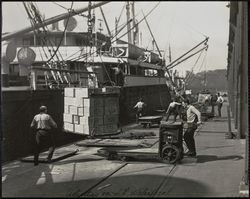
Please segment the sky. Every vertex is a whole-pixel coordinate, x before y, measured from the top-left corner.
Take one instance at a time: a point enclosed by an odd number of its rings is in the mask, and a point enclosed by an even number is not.
[[[208,43],[209,47],[207,51],[197,55],[180,64],[174,68],[178,71],[181,76],[185,75],[185,70],[193,70],[195,73],[206,70],[227,69],[227,47],[229,32],[229,14],[228,1],[161,1],[154,11],[146,18],[154,35],[156,41],[160,49],[166,52],[165,55],[168,64],[169,47],[170,45],[172,60],[176,59],[183,54],[205,39],[205,36],[209,37]],[[21,2],[2,2],[2,32],[10,32],[19,30],[30,25],[27,15]],[[56,2],[57,4],[50,2],[35,2],[41,13],[43,13],[46,19],[68,11],[64,8],[71,8],[71,1]],[[115,23],[115,17],[119,17],[123,7],[126,3],[125,1],[112,1],[102,7],[110,29],[114,31]],[[159,1],[135,1],[135,14],[138,21],[143,18],[142,10],[146,15]],[[152,38],[144,20],[139,25],[139,31],[142,32],[142,42],[141,47],[152,50]],[[87,31],[87,19],[83,17],[77,16],[77,28],[73,31]],[[88,5],[87,1],[78,2],[73,2],[73,9],[81,8]],[[96,20],[96,25],[99,26],[99,21],[102,17],[99,8],[95,10]],[[119,26],[126,22],[126,9],[123,9]],[[107,34],[104,22],[102,24],[103,29],[102,33]],[[59,26],[62,32],[64,28],[61,22]],[[126,36],[121,39],[127,40]],[[120,35],[126,31],[125,29]]]

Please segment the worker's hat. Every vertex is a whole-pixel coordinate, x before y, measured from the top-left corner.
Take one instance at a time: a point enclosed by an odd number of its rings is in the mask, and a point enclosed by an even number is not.
[[[48,110],[47,109],[47,107],[45,106],[40,106],[39,110],[42,111]]]

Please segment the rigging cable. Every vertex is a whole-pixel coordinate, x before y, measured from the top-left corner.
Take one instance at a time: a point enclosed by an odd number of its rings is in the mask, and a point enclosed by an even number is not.
[[[187,26],[195,32],[205,37],[206,38],[207,37],[209,36],[207,36],[201,32],[197,30],[192,26],[184,21],[185,23],[183,24]]]
[[[197,46],[199,46],[204,43],[204,45],[207,45],[207,42],[209,38],[208,37],[206,38],[201,42],[187,52],[182,55],[178,58],[166,66],[164,67],[168,68],[172,68],[171,67],[173,64],[174,63],[181,59],[182,58],[195,49],[199,47]]]
[[[58,6],[66,10],[67,10],[69,9],[65,7],[53,1],[51,2]]]
[[[51,68],[49,63],[54,57],[56,54],[57,62],[55,63],[52,62],[52,66],[53,65],[57,68],[60,66],[59,69],[62,67],[59,64],[58,66],[58,62],[60,62],[60,58],[58,57],[57,52],[59,52],[60,53],[58,53],[62,60],[62,65],[65,66],[64,60],[63,57],[59,51],[58,50],[60,46],[64,36],[66,30],[67,24],[68,26],[69,16],[67,22],[67,23],[64,30],[64,33],[61,38],[59,45],[58,44],[57,48],[55,52],[54,47],[52,43],[48,38],[48,40],[54,52],[54,54],[51,53],[50,50],[47,45],[48,50],[51,56],[51,57],[48,61],[47,59],[46,65],[47,65]],[[41,17],[41,15],[38,9],[32,3],[30,3],[30,5],[34,13],[35,17],[35,18],[38,22],[42,24],[43,23]],[[58,70],[57,73],[56,71],[58,77],[62,84],[63,83],[64,83],[62,76]],[[46,29],[43,25],[42,27],[44,31],[46,37],[47,35],[48,28]],[[53,78],[55,79],[54,71],[51,71]],[[66,76],[65,78],[65,73],[62,74],[64,74],[64,78],[68,84],[68,82]],[[71,11],[73,6],[73,1],[71,5]],[[59,81],[56,81],[58,85],[59,85]]]
[[[205,51],[205,55],[204,56],[200,67],[198,71],[198,73],[201,69],[203,65],[207,55],[207,51]],[[189,81],[191,79],[189,78],[186,80]],[[192,78],[192,75],[191,76]],[[193,74],[193,76],[194,76],[194,75]]]
[[[182,60],[178,62],[174,65],[168,68],[168,69],[172,69],[173,68],[179,64],[185,61],[196,54],[204,50],[207,50],[208,46],[209,45],[206,46],[194,53],[190,55]]]
[[[24,2],[23,3],[23,4],[29,18],[30,18],[30,22],[33,27],[34,27],[36,23],[36,18],[35,20],[34,16],[31,16],[32,13]],[[39,30],[34,29],[34,30],[35,37],[36,35],[38,39],[39,38],[38,33],[39,35]],[[51,71],[51,73],[55,81],[58,83],[58,81],[54,73],[54,71]],[[45,50],[44,51],[44,47],[42,45],[42,49],[46,58],[48,59],[48,56]],[[46,42],[46,40],[42,37],[41,37],[43,42]],[[39,51],[40,53],[40,49],[38,46]]]
[[[105,71],[108,77],[112,87],[114,86],[113,83],[113,82],[110,77],[106,67],[104,64],[104,63],[100,55],[99,55],[103,66],[104,66]]]
[[[125,33],[116,39],[117,40],[121,39],[121,38],[127,34],[137,26],[151,14],[153,10],[155,10],[161,2],[158,2],[150,11],[150,12],[139,21],[131,28]],[[115,41],[111,42],[111,43],[115,43],[113,42]]]
[[[207,51],[206,51],[201,64],[200,68],[199,69],[198,71],[199,73],[206,59],[207,53]],[[195,78],[196,78],[194,74],[192,75],[191,76],[189,79],[186,80],[190,82],[191,81]]]
[[[63,33],[59,43],[55,51],[54,52],[54,53],[49,60],[46,61],[48,62],[53,59],[53,58],[56,54],[58,50],[61,45],[63,39],[67,28],[70,17],[70,14],[67,19]],[[71,6],[69,10],[68,9],[69,13],[70,13],[72,9],[73,5],[73,0],[71,3]]]
[[[121,29],[114,35],[109,39],[111,40],[117,36],[122,30],[122,29],[126,27],[127,22],[124,23],[117,27],[121,27],[123,28],[119,28]],[[83,50],[84,48],[83,46],[81,49],[72,54],[68,57],[67,56],[67,60],[71,57],[72,57]],[[75,57],[70,60],[68,61],[73,61],[75,58],[77,61],[77,57]],[[78,59],[81,59],[81,53],[78,57]],[[105,41],[104,44],[101,45],[101,47],[107,44],[106,43]],[[112,30],[110,31],[113,32],[116,30],[114,29]],[[119,39],[117,39],[113,42],[115,42]],[[135,15],[137,16],[140,14]],[[132,20],[128,21],[131,22],[131,21]],[[93,53],[95,53],[94,51]]]
[[[35,17],[38,23],[43,24],[43,19],[42,21],[41,15],[36,5],[36,8],[35,6],[31,1],[30,3],[31,9],[33,10]],[[42,26],[43,32],[44,30],[45,38],[46,36],[48,43],[49,41],[49,44],[53,50],[54,51],[55,51],[54,48],[54,46],[50,39],[47,38],[48,34],[47,34],[49,30],[48,30],[47,26]],[[63,61],[63,58],[60,52],[58,51],[59,56],[56,54],[57,61],[61,60],[59,59],[61,58]],[[52,55],[51,50],[50,50],[48,45],[47,44],[46,42],[46,47],[47,47],[50,54],[51,57]],[[59,57],[60,55],[60,58]]]
[[[38,23],[42,24],[43,23],[40,15],[38,12],[39,12],[36,8],[32,2],[29,2],[30,6],[29,4],[30,8],[28,9],[33,10],[30,12],[34,15],[33,16],[34,25]],[[50,55],[51,57],[52,55],[51,50],[50,50],[45,38],[46,37],[46,33],[47,31],[43,25],[42,28],[44,32],[45,37],[41,37],[43,42],[42,44],[43,45],[44,45],[43,43],[45,43],[47,48]],[[50,41],[51,40],[47,40],[49,41],[52,48],[54,50],[53,46]],[[58,55],[57,58],[59,61]],[[33,11],[34,13],[31,12]],[[39,30],[38,31],[39,33]]]
[[[144,20],[145,20],[145,18],[149,16],[152,12],[155,8],[156,10],[156,7],[161,3],[159,2],[149,11],[150,12],[146,14],[145,17],[143,17],[140,21],[135,24],[135,26],[134,26],[128,30],[128,31],[118,38],[112,41],[111,42],[111,44],[115,42],[127,34],[129,34],[127,33],[136,27],[136,26]],[[72,60],[76,61],[82,58],[80,57],[76,58],[72,58],[71,61],[74,61]],[[114,35],[111,39],[111,40],[116,37],[118,35]],[[97,51],[93,52],[94,53]]]
[[[201,51],[194,65],[191,69],[192,72],[193,69],[196,65],[201,55],[204,51]],[[189,75],[188,76],[191,74],[189,72]],[[188,79],[189,77],[186,78]]]

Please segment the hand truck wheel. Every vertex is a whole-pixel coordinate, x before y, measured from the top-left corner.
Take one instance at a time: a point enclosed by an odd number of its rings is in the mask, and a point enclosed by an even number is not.
[[[168,145],[164,147],[161,152],[161,157],[163,162],[173,164],[177,162],[180,158],[180,151],[176,146],[172,145]]]

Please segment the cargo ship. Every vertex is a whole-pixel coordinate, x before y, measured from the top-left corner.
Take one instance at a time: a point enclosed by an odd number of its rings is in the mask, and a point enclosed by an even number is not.
[[[111,37],[98,32],[92,33],[92,31],[84,32],[62,31],[54,30],[41,32],[37,31],[32,32],[28,31],[24,34],[17,34],[13,37],[15,42],[7,42],[5,50],[6,55],[2,55],[2,111],[3,115],[2,119],[3,141],[3,161],[23,156],[31,152],[30,139],[31,134],[29,126],[33,117],[37,112],[40,105],[46,105],[51,115],[56,121],[58,125],[57,140],[59,145],[71,142],[78,139],[82,139],[81,136],[66,134],[62,131],[63,127],[64,99],[64,87],[80,87],[97,88],[114,87],[119,88],[120,92],[119,103],[119,120],[122,125],[135,120],[135,112],[133,108],[139,98],[143,98],[147,106],[145,114],[150,115],[155,114],[157,109],[165,109],[168,105],[170,101],[170,96],[169,87],[167,86],[164,68],[164,60],[157,54],[138,47],[134,42],[127,42],[120,40],[112,42]],[[2,36],[7,38],[8,34]],[[127,34],[132,34],[131,31]]]
[[[121,122],[126,123],[134,119],[133,107],[141,97],[147,105],[147,114],[152,114],[154,110],[166,108],[170,99],[169,91],[166,82],[165,72],[161,63],[162,61],[157,54],[147,51],[132,44],[123,42],[118,43],[109,46],[105,46],[107,50],[103,48],[98,52],[96,47],[90,47],[86,38],[88,33],[79,33],[69,32],[66,37],[67,43],[59,48],[61,56],[68,66],[59,69],[51,68],[45,64],[43,57],[49,53],[49,49],[40,50],[41,46],[34,45],[34,34],[27,34],[17,39],[17,52],[32,50],[36,56],[32,66],[21,65],[16,57],[10,65],[9,82],[9,86],[28,86],[26,88],[34,91],[43,90],[49,90],[52,92],[55,90],[61,90],[65,87],[80,87],[101,88],[107,86],[113,86],[121,88],[121,106]],[[47,40],[58,39],[62,37],[63,32],[50,32]],[[106,36],[99,33],[97,36],[99,43],[109,40]],[[67,59],[67,56],[75,53],[80,53],[74,57],[80,57],[75,60]],[[81,38],[83,43],[87,46],[80,46],[77,40]],[[116,75],[118,66],[122,72],[122,76]],[[141,57],[146,57],[146,54],[149,58],[145,61],[137,60]],[[82,54],[87,57],[82,59]],[[54,70],[54,78],[52,73]]]

